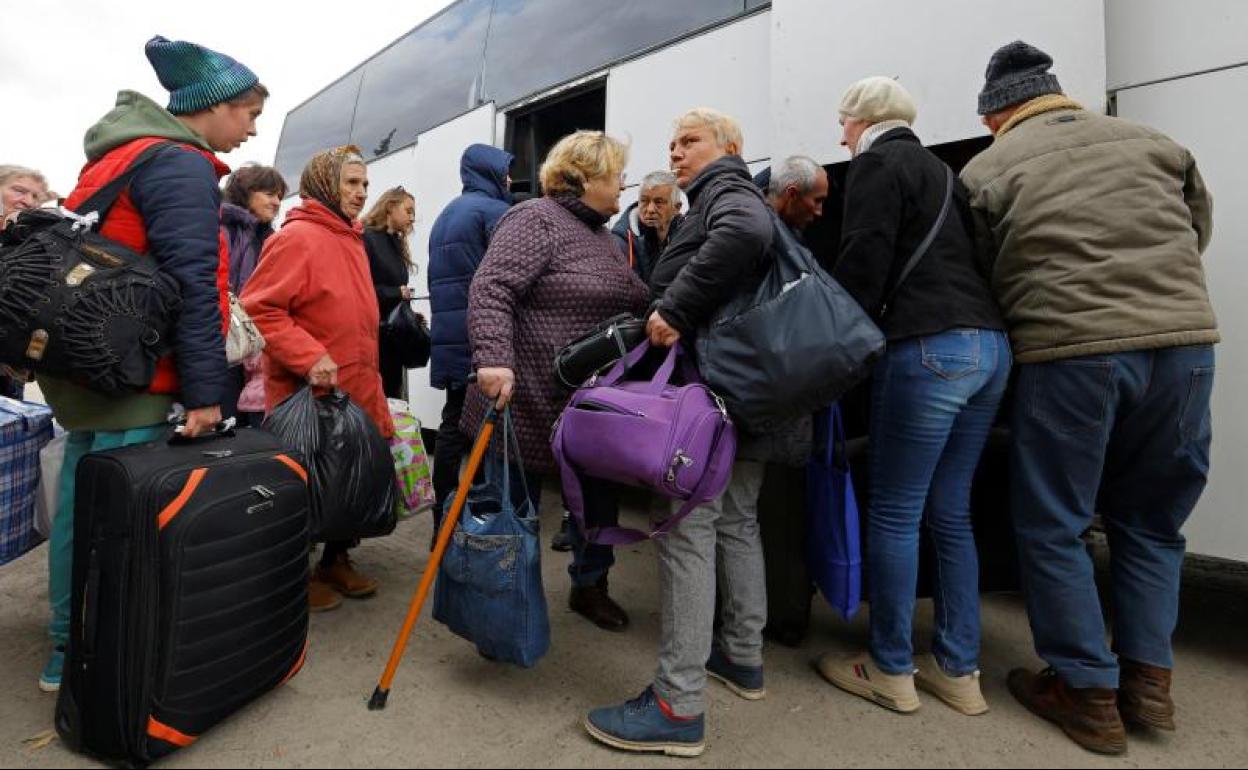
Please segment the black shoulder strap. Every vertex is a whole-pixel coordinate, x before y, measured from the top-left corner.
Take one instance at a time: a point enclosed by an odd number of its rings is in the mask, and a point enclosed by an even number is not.
[[[85,215],[93,211],[98,212],[99,220],[102,223],[121,194],[128,186],[137,172],[145,165],[164,150],[171,146],[171,142],[161,142],[147,148],[135,158],[128,168],[77,206],[75,214]]]
[[[951,168],[945,164],[947,183],[943,205],[935,222],[923,241],[919,244],[905,265],[884,302],[881,311],[881,317],[887,314],[890,305],[902,285],[916,267],[928,250],[941,230],[947,218],[953,196],[955,177]]]

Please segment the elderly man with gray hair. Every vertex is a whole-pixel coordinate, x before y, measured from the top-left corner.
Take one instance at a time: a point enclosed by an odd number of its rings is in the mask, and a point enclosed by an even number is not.
[[[773,168],[768,186],[768,200],[779,216],[795,233],[800,233],[816,219],[822,216],[823,206],[829,194],[829,180],[826,170],[810,157],[801,155],[787,157]]]
[[[668,241],[672,231],[683,217],[680,213],[683,203],[681,193],[675,175],[667,171],[655,171],[645,176],[640,186],[638,202],[629,207],[612,230],[630,264],[642,280],[648,282],[652,268]]]

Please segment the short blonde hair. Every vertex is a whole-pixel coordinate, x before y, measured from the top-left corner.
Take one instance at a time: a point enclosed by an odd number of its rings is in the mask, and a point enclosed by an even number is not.
[[[742,131],[738,122],[733,118],[715,109],[707,107],[697,107],[686,112],[674,122],[674,128],[678,131],[685,128],[695,128],[706,127],[712,130],[719,145],[726,148],[730,144],[735,144],[738,154],[742,153],[744,143]]]
[[[627,163],[628,149],[626,145],[600,131],[581,130],[562,138],[550,151],[540,169],[540,181],[544,194],[549,196],[569,194],[578,196],[583,195],[586,181],[597,177],[620,174]]]

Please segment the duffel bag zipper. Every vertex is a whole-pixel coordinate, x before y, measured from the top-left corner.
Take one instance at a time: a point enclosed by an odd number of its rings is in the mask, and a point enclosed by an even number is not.
[[[586,411],[604,411],[624,415],[645,418],[646,414],[639,410],[633,410],[613,404],[595,400],[586,399],[577,403],[576,407],[595,407]]]

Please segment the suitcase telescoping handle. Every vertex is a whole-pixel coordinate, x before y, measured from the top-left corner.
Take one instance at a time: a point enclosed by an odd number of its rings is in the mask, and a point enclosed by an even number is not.
[[[169,445],[186,444],[224,438],[232,438],[236,436],[235,428],[236,420],[232,417],[222,420],[209,432],[193,438],[184,435],[185,423],[185,417],[172,421],[173,430],[168,440]]]

